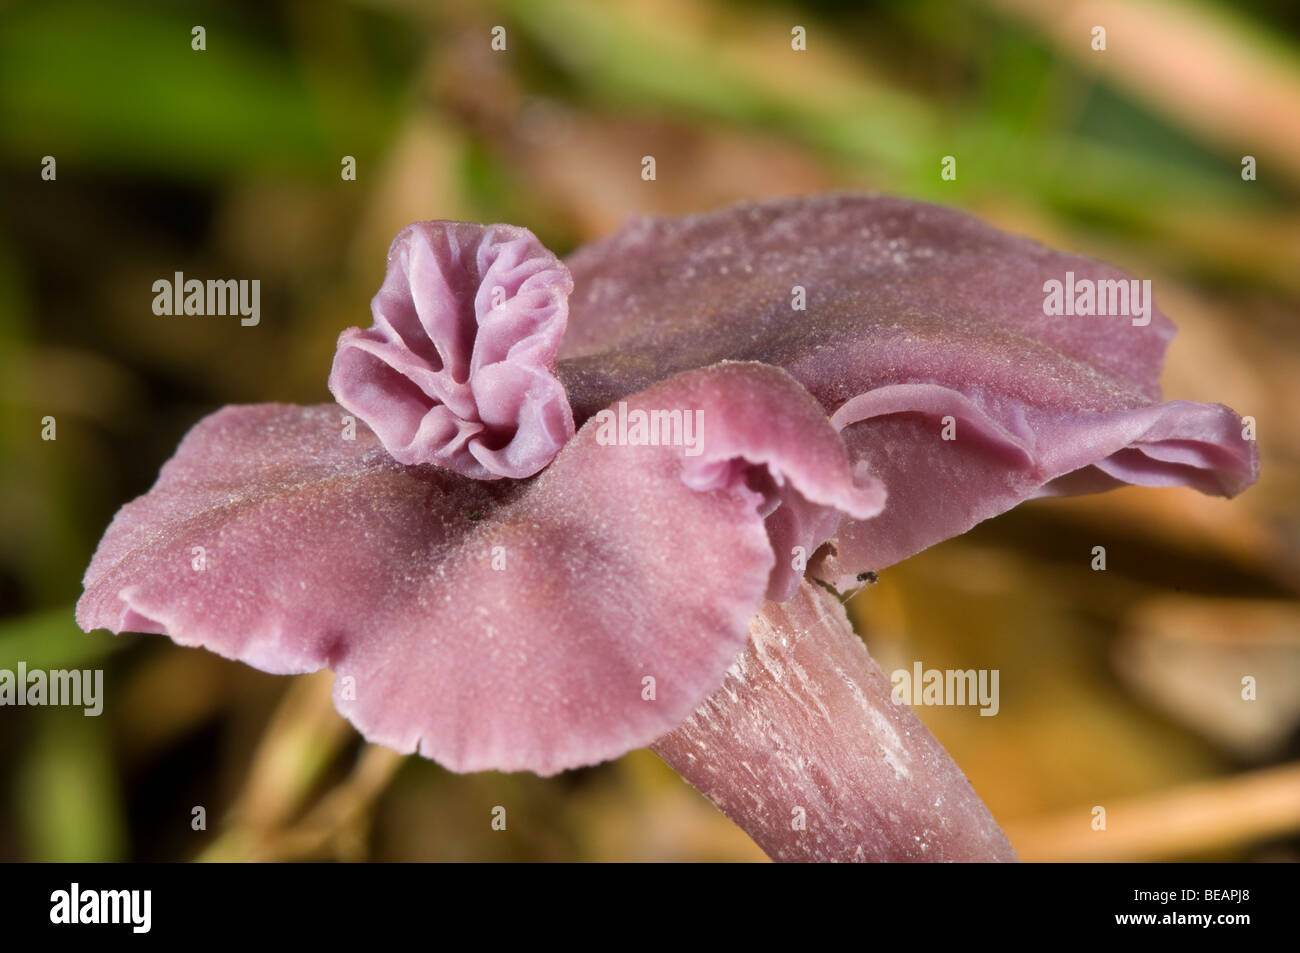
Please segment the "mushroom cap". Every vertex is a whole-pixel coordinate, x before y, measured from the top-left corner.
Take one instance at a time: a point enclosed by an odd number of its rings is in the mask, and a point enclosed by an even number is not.
[[[628,413],[675,408],[699,411],[705,427],[700,454],[688,456],[683,445],[602,444],[591,420],[542,473],[530,480],[477,480],[436,465],[399,465],[363,423],[348,440],[341,407],[274,404],[226,407],[191,429],[151,490],[119,511],[92,560],[76,615],[83,628],[155,632],[279,674],[334,670],[336,706],[372,741],[430,757],[455,770],[530,770],[543,775],[604,760],[648,744],[684,720],[717,685],[747,638],[749,620],[768,593],[787,595],[799,584],[789,550],[811,554],[846,512],[865,519],[884,505],[879,483],[851,472],[842,441],[813,399],[782,370],[759,364],[725,364],[676,376],[628,400]]]
[[[1049,281],[1120,295],[1133,311],[1133,278],[1115,267],[1009,234],[952,208],[881,195],[835,194],[745,204],[681,218],[634,219],[613,235],[580,248],[566,261],[576,282],[558,368],[579,422],[606,404],[683,369],[726,360],[755,360],[784,368],[812,394],[841,431],[854,462],[864,464],[886,484],[892,502],[872,521],[844,520],[833,539],[846,585],[860,572],[883,568],[1033,497],[1095,491],[1127,483],[1190,486],[1210,494],[1235,495],[1256,480],[1256,444],[1242,438],[1240,416],[1222,405],[1160,400],[1159,371],[1175,327],[1146,297],[1147,314],[1050,314],[1045,306]]]

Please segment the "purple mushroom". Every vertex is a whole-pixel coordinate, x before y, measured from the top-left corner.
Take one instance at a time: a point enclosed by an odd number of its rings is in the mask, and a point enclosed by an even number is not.
[[[649,745],[779,860],[1011,860],[1015,855],[965,777],[909,709],[899,706],[827,587],[857,587],[872,573],[1032,497],[1093,491],[1121,484],[1180,485],[1232,496],[1255,480],[1257,456],[1227,407],[1160,400],[1158,373],[1173,326],[1145,300],[1145,313],[1053,314],[1043,301],[1053,281],[1137,303],[1138,287],[1112,267],[1012,237],[954,210],[882,196],[827,196],[748,205],[684,219],[640,220],[560,261],[523,228],[443,222],[415,224],[396,236],[370,328],[342,333],[329,384],[338,404],[228,406],[196,424],[148,493],[119,511],[90,564],[76,615],[82,627],[160,633],[279,674],[333,669],[335,704],[370,741],[429,757],[453,770],[561,772]]]

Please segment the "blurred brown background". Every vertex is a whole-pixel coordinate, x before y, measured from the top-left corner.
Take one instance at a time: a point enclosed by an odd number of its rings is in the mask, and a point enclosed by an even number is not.
[[[338,858],[343,859],[761,859],[758,849],[648,752],[544,781],[529,775],[458,775],[363,744],[329,704],[330,676],[276,678],[157,637],[81,635],[71,619],[83,569],[115,508],[146,489],[189,425],[227,402],[321,401],[338,331],[365,323],[392,234],[414,219],[445,218],[525,224],[560,254],[615,228],[627,214],[696,212],[741,199],[834,189],[873,189],[961,206],[1000,226],[1152,276],[1158,303],[1180,328],[1165,371],[1165,396],[1222,402],[1258,420],[1263,479],[1232,503],[1181,490],[1128,489],[1101,497],[1032,503],[890,570],[852,602],[861,633],[886,672],[921,658],[927,667],[1000,669],[1001,713],[981,719],[975,709],[920,709],[1026,859],[1295,859],[1300,853],[1300,399],[1300,10],[1288,3],[1062,2],[970,0],[792,5],[701,0],[426,3],[404,0],[196,3],[0,2],[0,202],[0,668],[104,667],[107,704],[100,719],[65,709],[0,709],[0,859]],[[151,313],[152,282],[176,271],[262,280],[261,325],[244,329],[235,318],[160,319]],[[490,809],[508,806],[509,831],[491,831]],[[1257,701],[1240,700],[1241,675],[1258,678]],[[1092,546],[1107,546],[1109,570],[1090,570]],[[1090,830],[1092,806],[1107,807],[1107,832]],[[939,179],[942,156],[957,157],[957,181]],[[657,180],[641,180],[641,156],[657,157]],[[1258,180],[1242,181],[1242,156],[1256,156]],[[57,418],[57,441],[40,439],[43,416]],[[356,157],[357,181],[340,178],[342,156]],[[206,27],[206,51],[191,50],[192,26]],[[43,156],[57,158],[57,180],[41,180]],[[1107,28],[1106,52],[1091,49],[1093,26]],[[193,806],[206,807],[207,830],[191,830]],[[791,50],[793,27],[806,28],[807,51]],[[505,27],[506,52],[490,48],[496,25]]]

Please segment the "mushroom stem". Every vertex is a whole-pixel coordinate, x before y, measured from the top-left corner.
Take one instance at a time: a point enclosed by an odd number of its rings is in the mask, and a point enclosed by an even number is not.
[[[908,706],[892,702],[890,681],[869,656],[836,598],[805,580],[794,597],[783,603],[766,602],[750,624],[751,640],[726,675],[724,683],[678,728],[658,740],[651,748],[753,838],[775,861],[1015,861],[1014,850],[959,768]]]

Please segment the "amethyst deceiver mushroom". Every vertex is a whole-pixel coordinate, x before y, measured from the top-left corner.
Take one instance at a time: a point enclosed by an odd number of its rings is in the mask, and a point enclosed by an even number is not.
[[[329,383],[338,404],[228,406],[189,431],[151,490],[116,514],[90,565],[76,615],[82,627],[160,633],[279,674],[334,670],[336,707],[371,741],[427,756],[455,771],[528,770],[547,775],[650,745],[779,860],[1005,860],[1015,855],[965,777],[909,709],[892,703],[889,684],[853,633],[838,602],[809,579],[842,587],[1034,496],[1092,491],[1127,482],[1233,495],[1253,481],[1258,463],[1237,415],[1223,406],[1159,401],[1158,372],[1173,326],[1158,312],[1143,326],[1124,316],[1060,318],[1043,313],[1045,281],[1127,279],[1114,268],[1003,233],[954,210],[894,198],[849,195],[781,200],[680,219],[636,221],[560,262],[524,228],[431,221],[397,235],[370,329],[342,333]]]

